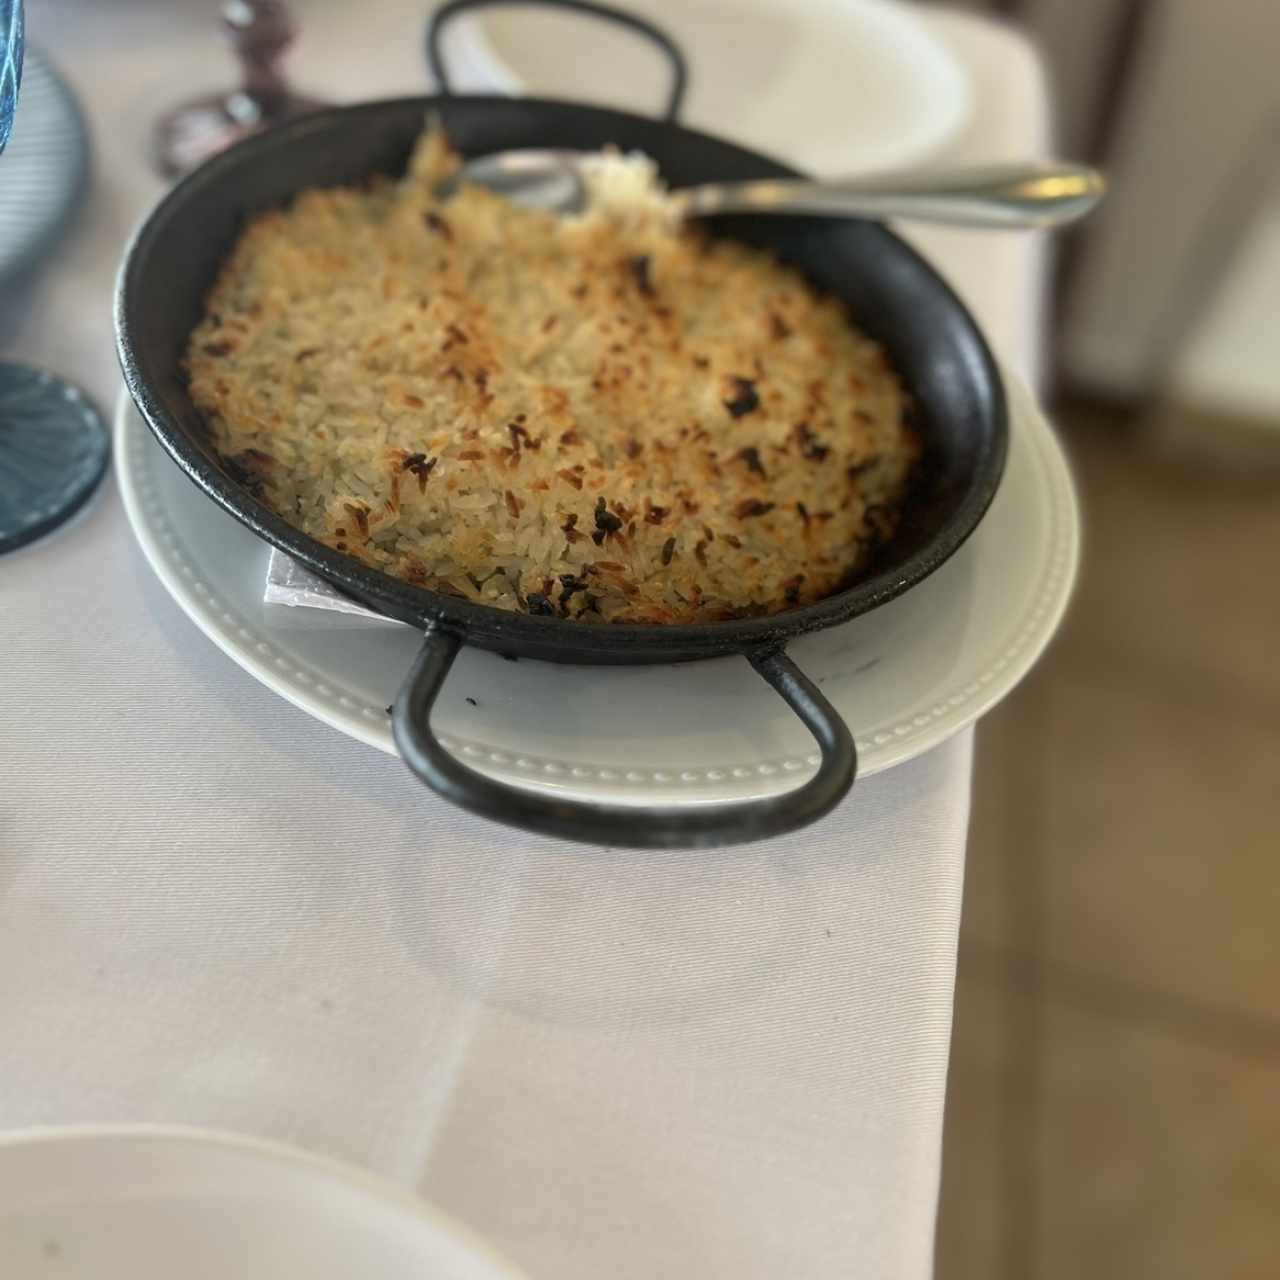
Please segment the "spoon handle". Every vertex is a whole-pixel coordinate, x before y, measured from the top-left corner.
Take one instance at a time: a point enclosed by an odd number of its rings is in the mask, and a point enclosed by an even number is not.
[[[725,213],[792,214],[910,219],[975,227],[1056,227],[1082,218],[1099,202],[1107,186],[1101,173],[1088,166],[1057,164],[1044,166],[1013,165],[962,169],[949,172],[889,173],[836,181],[775,180],[701,185],[681,191],[685,216],[707,216]]]

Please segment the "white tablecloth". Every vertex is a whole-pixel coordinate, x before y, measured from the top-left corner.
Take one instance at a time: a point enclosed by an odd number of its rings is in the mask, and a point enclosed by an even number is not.
[[[196,631],[154,578],[135,547],[112,479],[75,524],[0,563],[0,1126],[143,1120],[209,1125],[281,1138],[358,1162],[421,1190],[541,1277],[925,1276],[930,1273],[970,772],[970,734],[860,786],[836,815],[799,836],[721,852],[654,855],[577,847],[509,832],[457,812],[427,794],[396,761],[322,726],[257,684]],[[96,182],[76,230],[38,280],[10,352],[76,378],[108,407],[117,389],[108,300],[123,238],[160,187],[145,167],[140,140],[158,109],[229,74],[211,25],[214,5],[44,2],[30,7],[29,27],[82,93],[95,138]],[[421,3],[314,0],[293,66],[300,84],[337,99],[419,90]],[[966,18],[931,17],[976,74],[978,111],[954,158],[1008,158],[1043,147],[1046,98],[1036,58],[1016,35]],[[1039,252],[1028,238],[933,232],[917,235],[976,308],[1001,351],[1027,370],[1035,360]]]

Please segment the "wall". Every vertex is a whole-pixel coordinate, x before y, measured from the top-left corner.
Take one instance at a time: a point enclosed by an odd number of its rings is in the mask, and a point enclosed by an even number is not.
[[[1223,247],[1218,241],[1240,235],[1225,205],[1247,193],[1259,162],[1256,144],[1280,106],[1280,2],[1266,0],[1152,0],[1115,128],[1110,164],[1115,189],[1091,228],[1067,304],[1062,339],[1063,370],[1071,379],[1123,397],[1149,393],[1166,380],[1182,342],[1195,334],[1194,383],[1208,367],[1216,370],[1205,386],[1220,386],[1220,362],[1204,353],[1232,343],[1239,328],[1229,290],[1211,321],[1208,336],[1190,323],[1204,307],[1202,269]],[[1062,60],[1080,76],[1080,59],[1089,57],[1087,42],[1070,38],[1072,15],[1081,13],[1079,0],[1034,0],[1044,33],[1051,15],[1059,35],[1044,42],[1050,65]],[[1275,273],[1275,238],[1262,232],[1250,252],[1264,254],[1264,261],[1238,267],[1244,279]]]
[[[1220,412],[1280,430],[1280,192],[1262,205],[1243,238],[1228,271],[1172,367],[1165,390],[1170,397],[1195,408]]]

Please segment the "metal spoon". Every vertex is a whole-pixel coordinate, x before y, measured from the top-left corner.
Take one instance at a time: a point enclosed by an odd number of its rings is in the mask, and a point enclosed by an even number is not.
[[[777,180],[705,184],[673,192],[685,218],[729,214],[803,214],[908,219],[987,228],[1054,227],[1071,223],[1091,211],[1105,193],[1106,181],[1097,169],[1073,164],[1008,165],[935,172],[894,172],[835,181]],[[499,152],[469,160],[437,192],[446,197],[465,181],[484,186],[522,204],[567,213],[582,211],[588,195],[579,164],[587,153],[569,150],[529,149]]]

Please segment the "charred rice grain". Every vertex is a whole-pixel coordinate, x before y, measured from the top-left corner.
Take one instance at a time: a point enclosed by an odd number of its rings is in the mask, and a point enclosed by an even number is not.
[[[760,401],[754,380],[734,375],[731,379],[732,389],[730,397],[723,402],[725,407],[733,418],[738,419],[758,409]]]
[[[441,236],[448,242],[452,242],[454,238],[452,228],[444,218],[433,210],[427,210],[423,216],[424,222],[427,227]]]
[[[655,292],[652,284],[650,272],[651,268],[651,262],[648,254],[640,254],[629,257],[626,261],[626,266],[640,292],[647,297],[653,297]]]

